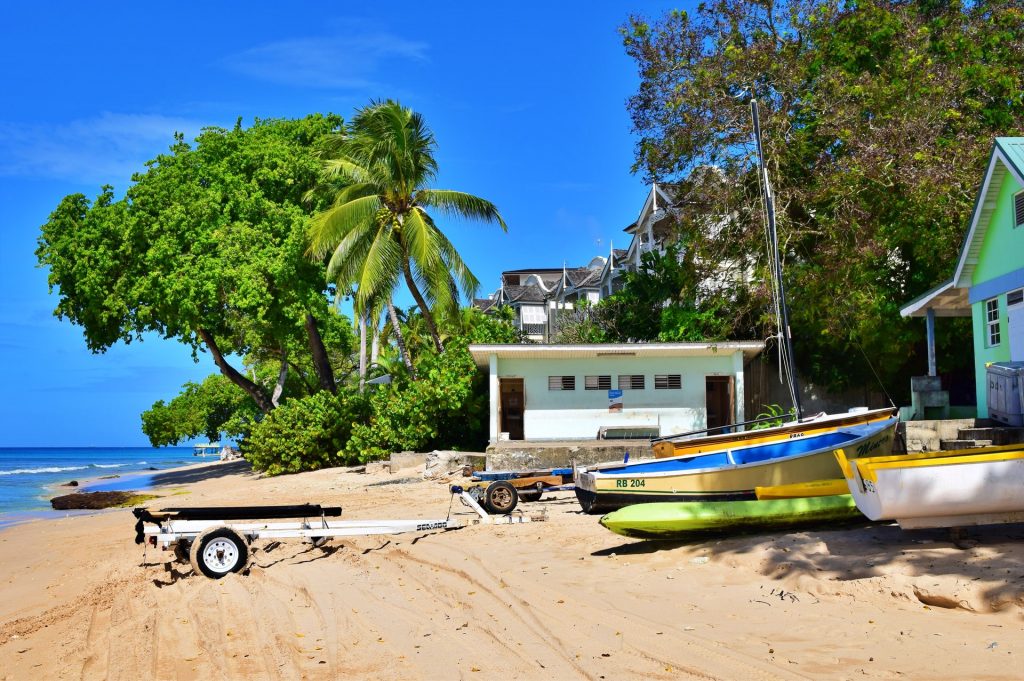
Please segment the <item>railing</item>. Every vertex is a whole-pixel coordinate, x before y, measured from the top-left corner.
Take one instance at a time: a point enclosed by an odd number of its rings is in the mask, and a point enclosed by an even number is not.
[[[538,335],[545,336],[547,325],[543,323],[519,323],[518,325],[521,331],[527,336]]]

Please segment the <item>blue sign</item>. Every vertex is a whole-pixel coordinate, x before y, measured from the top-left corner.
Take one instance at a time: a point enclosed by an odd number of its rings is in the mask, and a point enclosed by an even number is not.
[[[608,395],[609,399],[622,398],[623,394],[623,390],[609,390]]]

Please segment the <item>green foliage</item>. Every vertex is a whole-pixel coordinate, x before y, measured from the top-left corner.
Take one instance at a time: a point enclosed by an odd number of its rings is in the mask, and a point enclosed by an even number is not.
[[[442,314],[455,315],[458,310],[458,290],[471,299],[479,283],[447,237],[435,224],[436,214],[493,222],[505,230],[506,226],[495,206],[482,198],[456,191],[427,188],[437,173],[436,140],[421,115],[391,100],[373,103],[357,111],[352,121],[342,132],[325,141],[325,176],[318,191],[309,195],[333,193],[333,204],[318,213],[309,228],[310,253],[319,258],[329,257],[328,278],[344,290],[353,290],[356,310],[378,312],[403,280],[416,302],[436,349],[441,352],[441,341],[432,307]]]
[[[81,326],[89,349],[101,353],[118,341],[132,342],[148,331],[180,341],[197,352],[204,346],[220,361],[225,354],[295,357],[295,347],[313,344],[304,324],[308,314],[321,326],[332,316],[324,291],[324,267],[305,258],[305,231],[311,207],[301,202],[304,194],[317,180],[320,164],[314,153],[317,142],[341,126],[339,117],[315,115],[299,120],[258,120],[249,129],[206,128],[191,146],[179,135],[170,150],[149,162],[120,201],[109,186],[91,203],[79,193],[64,198],[43,227],[36,253],[39,263],[49,269],[49,286],[60,293],[55,315]],[[247,386],[245,376],[221,370],[250,393],[265,410],[270,401],[258,387]],[[303,372],[321,368],[306,365]]]
[[[874,382],[865,358],[869,356],[889,388],[907,386],[906,376],[924,369],[924,324],[899,317],[899,306],[950,276],[994,136],[1019,133],[1024,121],[1024,7],[1008,0],[981,3],[808,0],[711,0],[690,13],[672,11],[655,22],[633,16],[622,29],[626,52],[637,61],[642,83],[628,104],[638,141],[635,168],[660,181],[685,178],[678,188],[680,225],[690,239],[686,247],[711,255],[711,262],[743,262],[756,275],[724,309],[756,338],[772,332],[763,311],[769,307],[761,202],[744,91],[760,98],[765,150],[778,208],[778,222],[798,364],[813,381],[837,388]],[[969,353],[940,354],[947,370],[969,363]],[[709,216],[722,216],[723,229],[691,229]]]
[[[309,396],[288,400],[256,424],[241,447],[242,454],[256,469],[272,476],[347,464],[353,460],[342,452],[354,427],[366,419],[368,412],[368,402],[365,396],[355,393],[334,395],[327,391],[321,391]]]
[[[720,293],[702,288],[702,270],[693,250],[678,242],[667,247],[664,254],[654,250],[643,254],[639,269],[621,275],[624,281],[623,288],[594,306],[580,302],[574,310],[560,315],[557,339],[560,343],[632,342],[639,341],[690,342],[725,339],[739,327],[742,320],[727,313],[731,300]]]
[[[344,449],[348,458],[366,461],[382,458],[395,451],[426,451],[431,449],[477,447],[487,441],[484,429],[487,423],[488,401],[486,386],[480,379],[465,339],[451,339],[443,354],[430,353],[421,357],[416,367],[418,381],[396,381],[389,385],[378,386],[370,396],[371,417],[353,425],[351,438]]]
[[[763,411],[756,416],[754,420],[768,419],[758,423],[752,424],[747,428],[750,430],[756,430],[769,428],[783,425],[787,422],[791,421],[795,413],[795,408],[790,408],[788,411],[778,404],[765,405]]]
[[[219,375],[210,375],[200,384],[189,382],[184,385],[181,393],[168,403],[160,400],[141,415],[142,429],[154,447],[177,444],[184,440],[205,436],[211,443],[219,440],[221,432],[232,438],[244,437],[261,414],[254,402],[227,379]]]

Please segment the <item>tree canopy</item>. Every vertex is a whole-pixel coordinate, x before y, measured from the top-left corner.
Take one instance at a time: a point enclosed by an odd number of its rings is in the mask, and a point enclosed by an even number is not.
[[[118,341],[130,343],[149,331],[211,353],[224,376],[243,389],[264,413],[275,406],[268,385],[254,381],[228,363],[227,354],[251,356],[255,360],[273,360],[304,374],[317,389],[335,390],[332,360],[322,339],[326,329],[338,364],[351,346],[351,334],[330,307],[325,291],[323,266],[305,258],[305,233],[309,214],[318,207],[305,204],[302,198],[317,180],[321,164],[313,152],[320,140],[342,126],[337,116],[314,115],[298,120],[257,120],[250,128],[207,128],[190,145],[179,134],[169,152],[152,159],[120,200],[108,185],[93,202],[79,193],[64,198],[43,226],[36,254],[40,264],[49,268],[49,284],[60,293],[55,314],[82,327],[88,348],[101,353]]]
[[[987,2],[864,0],[716,0],[700,5],[694,14],[674,10],[654,22],[634,15],[622,28],[626,52],[636,60],[642,83],[628,105],[638,139],[635,168],[651,180],[686,182],[685,196],[700,198],[680,204],[680,223],[693,227],[711,215],[730,224],[722,231],[689,230],[705,241],[696,247],[747,262],[759,273],[731,316],[748,321],[767,305],[761,208],[754,162],[747,98],[755,95],[761,102],[765,149],[778,207],[778,222],[800,367],[814,380],[839,388],[869,381],[868,355],[889,384],[920,368],[923,328],[898,316],[900,305],[950,276],[994,136],[1020,133],[1024,119],[1024,8],[1011,0]],[[939,353],[952,363],[962,354]],[[694,173],[711,166],[717,173]]]

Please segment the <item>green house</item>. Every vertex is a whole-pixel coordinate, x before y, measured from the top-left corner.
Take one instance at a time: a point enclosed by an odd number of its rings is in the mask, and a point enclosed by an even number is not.
[[[929,375],[935,377],[934,325],[936,316],[968,316],[972,317],[978,417],[988,416],[986,365],[993,362],[1024,361],[1024,137],[999,137],[995,141],[953,277],[902,308],[901,313],[904,317],[919,316],[927,318],[929,362]]]

